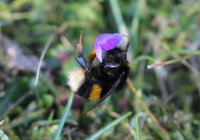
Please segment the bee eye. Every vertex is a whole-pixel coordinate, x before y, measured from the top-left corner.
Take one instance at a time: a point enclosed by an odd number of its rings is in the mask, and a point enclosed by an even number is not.
[[[114,53],[115,59],[121,59],[121,53],[117,52]]]

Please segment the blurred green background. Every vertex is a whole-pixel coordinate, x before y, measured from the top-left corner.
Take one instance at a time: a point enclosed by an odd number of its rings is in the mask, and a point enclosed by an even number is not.
[[[59,124],[59,120],[63,113],[70,94],[70,88],[66,85],[68,72],[78,66],[74,59],[75,55],[75,48],[79,38],[80,32],[83,31],[83,40],[84,52],[87,56],[93,48],[94,41],[97,36],[102,33],[114,33],[119,32],[124,34],[128,34],[131,39],[131,43],[128,55],[131,66],[130,80],[123,89],[118,93],[113,94],[95,109],[83,116],[80,115],[84,108],[88,108],[92,106],[94,102],[85,102],[78,96],[74,97],[72,106],[63,130],[61,139],[78,140],[84,139],[94,134],[108,124],[128,111],[133,114],[105,133],[100,135],[99,140],[125,140],[136,139],[136,129],[135,118],[138,118],[141,140],[200,140],[200,29],[200,0],[194,0],[107,0],[8,0],[1,0],[0,3],[0,139],[5,140],[8,138],[12,140],[48,140],[53,139]],[[48,47],[41,69],[37,87],[34,85],[36,73],[40,57],[45,46]],[[72,129],[78,124],[78,129]]]

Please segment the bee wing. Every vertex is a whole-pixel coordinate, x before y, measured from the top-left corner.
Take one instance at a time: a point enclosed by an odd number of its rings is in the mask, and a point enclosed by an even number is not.
[[[75,58],[75,59],[81,66],[81,67],[87,71],[89,71],[89,66],[84,56],[82,55]]]

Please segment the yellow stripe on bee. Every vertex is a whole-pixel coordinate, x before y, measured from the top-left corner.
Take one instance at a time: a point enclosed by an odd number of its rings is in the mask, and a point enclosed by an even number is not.
[[[89,98],[87,99],[91,100],[94,100],[100,98],[100,96],[102,89],[99,85],[95,84],[93,85],[92,86],[91,93],[89,94]]]

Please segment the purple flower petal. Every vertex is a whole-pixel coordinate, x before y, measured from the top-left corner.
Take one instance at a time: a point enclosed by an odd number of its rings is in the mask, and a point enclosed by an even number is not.
[[[96,55],[100,62],[102,62],[103,56],[104,58],[103,54],[106,54],[104,52],[106,51],[103,51],[101,46],[101,42],[113,34],[107,33],[105,33],[100,35],[96,38],[94,45],[94,48],[96,52]]]
[[[100,47],[101,45],[102,49],[107,50],[111,50],[117,47],[121,40],[122,40],[123,37],[124,36],[118,33],[114,33],[116,34],[111,34],[113,35],[109,36],[101,42]]]
[[[99,35],[96,39],[94,45],[94,47],[96,51],[97,58],[98,58],[101,63],[103,59],[106,52],[105,51],[111,50],[117,47],[121,40],[122,40],[123,36],[122,34],[117,33],[111,34],[110,33],[106,33]]]
[[[100,62],[102,62],[102,61],[105,56],[105,52],[106,54],[105,50],[104,50],[99,46],[95,48],[96,54],[97,57]]]

